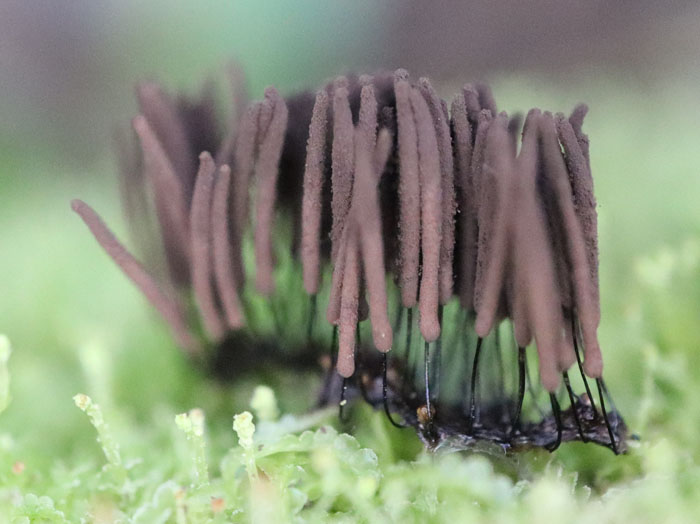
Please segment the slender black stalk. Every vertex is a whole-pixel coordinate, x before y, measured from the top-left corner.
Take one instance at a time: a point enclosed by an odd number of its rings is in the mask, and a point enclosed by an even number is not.
[[[311,344],[313,332],[313,328],[316,317],[317,309],[317,295],[310,295],[310,310],[308,319],[307,330],[307,344]]]
[[[567,390],[572,411],[579,435],[583,443],[588,442],[588,439],[585,435],[578,415],[577,408],[577,399],[570,384],[568,372],[564,371],[563,374],[563,379]]]
[[[577,339],[577,328],[574,315],[572,313],[571,317],[573,345],[577,361],[578,368],[589,400],[594,414],[594,418],[598,419],[598,413],[595,404],[593,395],[584,372]]]
[[[400,329],[401,323],[403,316],[404,310],[405,308],[401,305],[400,300],[400,296],[398,299],[399,301],[397,307],[396,316],[394,320],[393,326],[393,330],[396,334]]]
[[[547,449],[551,452],[555,451],[559,447],[561,443],[562,438],[563,426],[561,418],[561,412],[559,404],[554,393],[550,393],[550,400],[553,414],[555,419],[557,431],[557,435],[555,441],[548,445],[547,444]]]
[[[426,340],[424,348],[424,369],[425,391],[425,395],[426,407],[427,413],[429,420],[432,420],[432,408],[431,404],[430,381],[430,344]]]
[[[505,398],[506,397],[505,390],[505,371],[504,364],[501,352],[500,341],[500,332],[497,325],[494,331],[495,341],[495,351],[497,363],[498,371],[498,391],[501,396]]]
[[[611,448],[613,452],[617,455],[619,453],[612,428],[609,420],[603,396],[603,386],[599,377],[596,381],[597,386],[599,395],[599,399],[601,404],[601,408],[604,419],[609,435],[611,443]]]
[[[477,385],[478,375],[478,368],[481,349],[483,338],[479,336],[477,343],[472,367],[470,391],[469,427],[468,430],[468,434],[472,434],[477,411],[476,402]]]
[[[337,325],[333,325],[332,336],[330,349],[331,363],[331,368],[335,368],[337,361],[337,347],[338,329]]]
[[[524,347],[518,347],[518,398],[515,415],[514,414],[510,436],[511,440],[514,436],[516,431],[519,429],[526,384],[526,353]]]

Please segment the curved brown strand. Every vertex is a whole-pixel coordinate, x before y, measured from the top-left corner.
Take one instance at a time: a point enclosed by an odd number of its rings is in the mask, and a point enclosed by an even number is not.
[[[320,242],[322,213],[323,209],[322,194],[324,180],[327,119],[329,102],[328,95],[324,89],[317,92],[312,115],[306,152],[306,161],[303,184],[301,232],[301,260],[303,268],[303,276],[304,286],[307,294],[314,295],[318,292],[320,281]]]
[[[411,91],[411,105],[413,109],[418,138],[419,168],[421,187],[421,242],[422,266],[419,303],[420,319],[420,330],[426,342],[433,342],[440,336],[440,323],[438,317],[439,295],[439,272],[442,218],[442,204],[441,177],[438,146],[437,139],[429,108],[423,97],[417,89]]]
[[[212,241],[212,250],[214,273],[218,294],[221,300],[228,328],[234,330],[244,326],[245,321],[238,291],[240,284],[236,282],[234,274],[232,248],[230,238],[230,220],[228,203],[231,183],[231,172],[229,166],[223,164],[220,168],[215,181],[211,215]]]
[[[118,240],[92,208],[81,200],[76,199],[71,202],[71,207],[82,219],[100,245],[122,271],[138,288],[151,304],[160,314],[169,327],[178,345],[184,349],[192,356],[199,356],[201,348],[198,342],[192,337],[180,308],[176,302],[165,294],[147,271],[126,249]]]

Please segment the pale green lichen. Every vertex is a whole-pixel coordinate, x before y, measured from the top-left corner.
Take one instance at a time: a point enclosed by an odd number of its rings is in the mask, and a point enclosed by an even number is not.
[[[253,439],[255,431],[255,426],[252,415],[248,410],[233,416],[233,430],[237,433],[239,445],[242,448],[246,471],[251,482],[255,482],[258,477],[258,472],[256,464],[255,450],[253,446]]]
[[[77,407],[87,414],[91,422],[98,434],[98,441],[109,464],[114,470],[123,471],[124,469],[121,458],[119,446],[112,436],[108,426],[104,419],[102,411],[99,405],[93,402],[91,398],[84,394],[78,394],[72,397]]]
[[[194,487],[201,488],[209,484],[209,477],[207,460],[206,455],[206,444],[204,436],[205,430],[205,418],[204,413],[201,409],[195,408],[186,413],[176,415],[175,420],[176,425],[184,432],[191,445],[194,476]]]
[[[274,391],[269,386],[260,385],[255,388],[250,404],[251,409],[255,412],[256,417],[261,421],[275,421],[279,416],[279,411]]]

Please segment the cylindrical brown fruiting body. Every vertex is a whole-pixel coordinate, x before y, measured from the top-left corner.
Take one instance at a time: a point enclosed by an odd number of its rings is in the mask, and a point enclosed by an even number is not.
[[[524,288],[516,288],[516,293],[526,296],[529,323],[537,345],[541,381],[546,390],[550,392],[556,391],[559,384],[559,369],[557,359],[562,341],[560,330],[562,325],[561,310],[556,284],[556,277],[542,209],[536,193],[537,159],[537,130],[539,118],[535,117],[523,137],[522,149],[517,162],[520,173],[519,178],[518,201],[515,240],[516,244],[515,258],[523,269],[523,278],[515,281]]]
[[[145,117],[138,116],[133,119],[133,127],[140,139],[145,171],[153,189],[156,212],[160,226],[161,234],[171,275],[174,282],[181,286],[186,285],[189,279],[188,269],[190,260],[189,225],[188,209],[183,186],[159,140],[151,128]]]
[[[420,239],[421,233],[420,213],[416,212],[421,207],[420,183],[418,161],[418,141],[415,121],[410,99],[411,87],[405,77],[408,74],[401,70],[396,75],[394,87],[396,99],[396,114],[398,130],[399,182],[398,188],[400,207],[399,230],[400,268],[399,284],[401,291],[402,305],[409,308],[416,305],[418,296]]]
[[[492,122],[490,111],[485,110],[480,113],[478,122],[472,161],[472,173],[474,184],[478,236],[477,245],[474,290],[474,302],[475,310],[479,311],[482,298],[483,284],[483,274],[489,254],[496,205],[494,192],[494,188],[483,181],[483,171],[488,132]]]
[[[419,83],[421,92],[428,104],[435,128],[438,146],[441,175],[442,197],[442,216],[439,281],[440,304],[445,305],[452,297],[453,287],[453,263],[455,236],[454,220],[456,208],[453,154],[450,131],[446,112],[443,112],[443,102],[438,96],[427,78],[421,78]]]
[[[411,105],[413,109],[418,139],[419,169],[421,188],[421,249],[422,259],[419,304],[421,333],[427,342],[434,342],[440,336],[440,323],[438,319],[439,291],[439,272],[442,218],[442,194],[438,144],[428,105],[418,90],[414,89],[411,93]]]
[[[196,155],[200,152],[193,152],[187,139],[187,134],[183,124],[177,113],[177,108],[173,100],[156,84],[148,82],[138,86],[137,91],[139,106],[141,112],[161,144],[166,155],[172,162],[173,169],[181,183],[185,195],[192,195],[196,170]]]
[[[472,129],[468,119],[464,94],[460,93],[455,98],[452,104],[452,124],[454,132],[455,150],[455,185],[458,190],[458,221],[460,234],[458,243],[461,247],[459,259],[459,294],[461,307],[469,311],[474,311],[474,288],[476,269],[477,245],[477,233],[476,200],[474,184],[471,168],[473,147],[472,138]]]
[[[200,155],[200,165],[196,179],[192,201],[190,217],[191,246],[192,262],[191,266],[192,280],[192,286],[205,328],[212,338],[221,338],[225,331],[214,296],[212,285],[213,276],[212,272],[213,266],[211,258],[211,210],[216,168],[214,161],[209,153],[205,152]]]
[[[597,336],[598,319],[588,262],[584,237],[574,206],[570,182],[560,148],[554,121],[551,113],[544,113],[540,121],[540,136],[544,169],[548,181],[555,193],[560,217],[566,233],[567,254],[571,265],[571,278],[576,312],[580,322],[583,336],[585,357],[584,368],[591,377],[598,378],[602,373],[602,361]],[[560,366],[565,369],[575,362],[573,351],[560,355]]]
[[[212,241],[214,273],[218,295],[221,300],[226,319],[228,329],[238,329],[244,326],[245,322],[238,292],[240,285],[235,279],[230,234],[229,200],[231,181],[231,174],[229,166],[224,165],[219,168],[219,172],[215,182],[211,213],[212,229]]]
[[[563,114],[558,114],[556,120],[559,139],[563,147],[572,190],[574,207],[582,230],[586,245],[586,250],[594,297],[595,305],[599,305],[598,249],[596,200],[594,193],[593,182],[588,162],[581,148],[581,142],[577,140],[573,127]],[[598,320],[600,317],[599,306],[597,310]],[[587,136],[585,142],[586,146],[588,142]]]
[[[355,140],[356,152],[355,196],[357,200],[353,202],[352,218],[357,222],[359,233],[359,240],[369,301],[369,312],[372,328],[374,345],[378,350],[385,352],[391,350],[393,339],[392,329],[388,317],[388,304],[386,290],[386,276],[381,225],[381,218],[377,188],[378,178],[374,171],[372,151],[367,137],[363,136],[363,131],[358,129]],[[386,135],[379,140],[386,140]]]
[[[354,359],[355,339],[358,320],[360,273],[358,253],[357,231],[354,223],[348,221],[347,228],[347,241],[345,253],[345,262],[343,276],[339,326],[339,338],[337,370],[342,377],[349,377],[354,373],[355,365]]]
[[[242,245],[244,233],[249,224],[249,210],[250,182],[254,166],[258,131],[258,124],[261,107],[259,102],[249,107],[242,118],[234,150],[234,163],[232,173],[232,181],[230,207],[230,214],[232,218],[231,229],[231,236],[234,274],[238,285],[242,286],[245,277],[242,256]]]
[[[348,91],[346,87],[337,87],[333,95],[333,135],[331,156],[332,160],[332,228],[331,232],[332,250],[332,261],[336,261],[347,217],[350,207],[353,181],[354,159],[354,129],[352,121],[352,116],[348,99]]]
[[[328,95],[325,90],[320,90],[317,94],[312,116],[306,153],[306,162],[303,186],[301,258],[303,269],[304,288],[309,295],[315,295],[318,291],[320,280],[320,241],[322,213],[322,194],[325,170],[325,158],[328,104]]]
[[[498,116],[492,123],[489,130],[485,152],[485,164],[483,172],[483,183],[493,186],[496,212],[488,240],[489,248],[480,280],[478,284],[482,286],[481,299],[475,325],[476,335],[483,338],[491,331],[497,318],[499,304],[505,291],[505,281],[511,241],[514,216],[514,204],[516,177],[514,169],[514,159],[511,155],[512,149],[507,128],[507,119]]]
[[[76,199],[71,202],[72,208],[83,220],[88,227],[99,244],[125,274],[139,289],[156,310],[158,311],[169,326],[177,343],[192,355],[197,356],[201,351],[200,345],[191,335],[182,312],[176,301],[168,297],[159,287],[155,281],[137,260],[127,251],[92,208],[80,200]]]
[[[255,237],[256,287],[261,294],[269,296],[274,290],[273,270],[272,233],[274,218],[279,161],[281,156],[288,116],[288,111],[284,99],[272,88],[267,88],[266,93],[266,98],[274,108],[265,136],[260,144],[257,164],[255,170],[257,189]],[[266,108],[264,104],[261,113],[261,126],[263,115],[262,111]]]

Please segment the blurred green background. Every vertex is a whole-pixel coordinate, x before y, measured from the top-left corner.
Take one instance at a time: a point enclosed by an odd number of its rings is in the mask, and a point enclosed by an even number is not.
[[[38,467],[77,452],[95,437],[75,431],[84,421],[69,399],[80,390],[110,398],[137,419],[146,420],[160,403],[181,411],[196,405],[205,393],[226,409],[248,402],[224,390],[210,396],[212,385],[194,377],[144,300],[107,259],[68,206],[75,196],[90,202],[125,239],[111,138],[115,125],[125,123],[137,111],[132,88],[139,79],[156,79],[168,88],[194,92],[208,77],[218,81],[226,108],[224,68],[230,59],[236,59],[244,68],[251,96],[257,98],[270,83],[288,94],[344,72],[406,67],[416,76],[430,76],[444,98],[450,98],[464,82],[488,79],[501,106],[510,112],[537,106],[567,112],[578,102],[587,102],[591,109],[584,128],[589,135],[600,218],[603,317],[600,332],[609,387],[631,426],[676,438],[679,445],[688,445],[700,410],[700,401],[686,395],[698,391],[700,326],[700,250],[700,96],[700,9],[691,2],[615,2],[537,1],[523,7],[517,2],[411,2],[358,0],[245,2],[239,1],[73,1],[7,0],[0,7],[0,331],[13,341],[11,405],[0,417],[0,433],[11,433],[23,452],[21,459]],[[90,383],[90,366],[109,366],[111,383]],[[650,386],[661,394],[652,417],[642,401]],[[648,364],[672,366],[648,385]],[[696,461],[700,448],[696,443],[689,453]],[[691,384],[679,386],[676,373]]]

